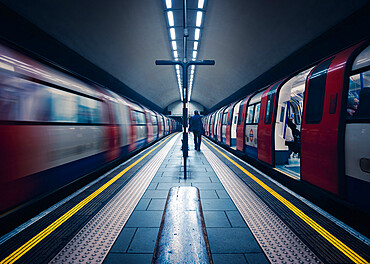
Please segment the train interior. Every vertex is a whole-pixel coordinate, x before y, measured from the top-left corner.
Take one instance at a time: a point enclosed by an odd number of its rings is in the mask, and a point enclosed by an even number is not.
[[[365,189],[369,189],[369,176],[370,168],[369,155],[370,125],[367,120],[369,120],[370,116],[370,61],[365,58],[370,58],[370,46],[360,53],[354,62],[352,70],[352,74],[349,79],[349,86],[347,102],[346,115],[345,142],[345,149],[344,153],[345,157],[345,172],[347,182],[348,194],[350,200],[360,200],[359,193],[361,188]],[[361,200],[362,206],[366,207],[366,201]]]
[[[279,94],[277,115],[275,127],[275,165],[277,169],[295,178],[300,179],[300,136],[305,86],[307,76],[312,69],[312,67],[296,75],[286,82],[282,87]]]

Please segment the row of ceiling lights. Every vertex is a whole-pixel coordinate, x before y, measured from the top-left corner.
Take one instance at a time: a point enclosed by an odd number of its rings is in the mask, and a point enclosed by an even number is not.
[[[173,54],[174,60],[179,60],[178,45],[176,39],[176,35],[175,24],[174,13],[172,9],[172,0],[165,0],[166,10],[167,19],[169,27],[170,44]],[[202,22],[204,18],[204,8],[205,0],[198,0],[198,7],[199,11],[196,12],[196,19],[194,35],[194,42],[192,52],[192,60],[196,60],[198,55],[200,38],[201,34],[201,30]],[[188,101],[190,101],[192,90],[195,72],[195,65],[190,66],[190,75],[188,85]],[[175,69],[178,85],[180,92],[181,98],[183,98],[182,80],[180,66],[176,64]],[[194,25],[188,25],[188,27],[194,27]],[[181,25],[176,25],[178,27]]]

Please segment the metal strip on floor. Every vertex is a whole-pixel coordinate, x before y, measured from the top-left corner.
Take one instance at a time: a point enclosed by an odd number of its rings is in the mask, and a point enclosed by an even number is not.
[[[267,257],[271,263],[322,263],[319,259],[284,223],[244,182],[225,164],[206,146],[203,147],[203,152],[208,161],[236,206]]]
[[[164,148],[153,157],[151,161],[144,165],[130,181],[116,194],[114,198],[109,201],[53,259],[48,263],[102,263],[139,201],[151,182],[156,173],[167,155],[167,153],[178,138],[180,133],[169,141]]]

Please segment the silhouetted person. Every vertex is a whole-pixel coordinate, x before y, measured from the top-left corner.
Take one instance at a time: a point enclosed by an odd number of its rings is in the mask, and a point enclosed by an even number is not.
[[[356,118],[369,118],[370,116],[370,87],[365,87],[363,88],[362,88],[359,94],[359,104],[356,113],[354,113],[353,117]]]
[[[194,141],[195,149],[199,151],[200,151],[201,139],[202,132],[203,128],[203,124],[202,123],[201,118],[198,111],[196,109],[194,112],[194,116],[190,118],[189,127],[189,131],[194,133]]]
[[[291,142],[286,141],[285,143],[292,152],[296,153],[300,158],[300,132],[296,127],[292,120],[294,118],[288,118],[287,123],[288,127],[292,130],[292,133],[294,140],[295,141]]]
[[[347,107],[347,118],[352,118],[356,112],[358,108],[359,102],[360,101],[356,98],[354,97],[350,97],[348,98]]]

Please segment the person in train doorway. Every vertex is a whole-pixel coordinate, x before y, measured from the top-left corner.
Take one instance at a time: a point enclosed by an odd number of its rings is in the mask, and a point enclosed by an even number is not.
[[[294,114],[292,114],[287,120],[287,126],[291,129],[293,137],[293,142],[286,141],[286,143],[285,143],[291,151],[299,155],[297,156],[300,157],[300,146],[301,142],[300,137],[300,132],[297,128],[295,124],[293,122]]]
[[[194,141],[195,149],[198,151],[200,151],[201,139],[203,127],[202,121],[198,111],[196,109],[194,112],[194,116],[191,117],[189,123],[189,132],[193,132],[194,137]]]

